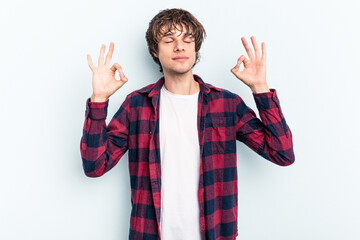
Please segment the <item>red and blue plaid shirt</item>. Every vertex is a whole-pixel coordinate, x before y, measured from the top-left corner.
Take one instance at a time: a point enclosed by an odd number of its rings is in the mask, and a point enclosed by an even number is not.
[[[253,94],[261,120],[256,115],[237,94],[218,88],[206,83],[198,76],[194,74],[194,79],[200,84],[200,93],[198,99],[198,113],[197,122],[201,160],[200,165],[200,176],[198,190],[198,197],[200,209],[201,240],[220,240],[235,239],[238,234],[238,200],[236,140],[239,140],[266,159],[281,166],[286,166],[294,163],[294,156],[291,132],[283,116],[275,88],[265,93]],[[108,101],[104,102],[91,102],[89,97],[86,103],[85,121],[80,145],[84,171],[88,177],[99,177],[114,167],[128,149],[128,155],[131,190],[131,201],[132,207],[130,221],[129,239],[136,240],[144,239],[149,240],[160,240],[161,170],[159,136],[159,108],[160,90],[165,81],[163,77],[156,82],[129,94],[107,126],[105,121],[107,114]]]

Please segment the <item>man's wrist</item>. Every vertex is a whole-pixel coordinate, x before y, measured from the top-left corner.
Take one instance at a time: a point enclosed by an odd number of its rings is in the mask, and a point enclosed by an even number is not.
[[[92,95],[91,98],[91,102],[105,102],[110,98],[96,96]]]
[[[256,94],[268,92],[270,92],[270,90],[267,84],[264,84],[260,85],[255,85],[251,87],[250,87],[253,93]]]

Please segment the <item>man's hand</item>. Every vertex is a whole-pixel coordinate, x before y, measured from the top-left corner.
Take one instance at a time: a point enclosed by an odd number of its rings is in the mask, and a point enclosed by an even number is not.
[[[240,56],[235,67],[230,70],[234,75],[248,86],[249,86],[254,93],[259,93],[266,92],[270,91],[268,86],[266,82],[266,53],[265,44],[263,41],[261,46],[262,48],[262,54],[260,58],[260,52],[258,47],[254,36],[251,37],[255,52],[255,56],[254,56],[250,47],[243,36],[241,39],[244,46],[249,57],[249,60],[243,55]],[[244,62],[244,70],[240,72],[239,69],[242,62]]]
[[[105,45],[103,44],[101,45],[100,54],[98,61],[98,67],[95,66],[92,61],[91,56],[87,53],[87,58],[89,66],[93,73],[93,81],[92,79],[93,93],[90,100],[93,102],[103,102],[108,100],[110,96],[114,93],[128,81],[128,80],[123,73],[121,66],[117,63],[114,63],[110,69],[110,63],[112,56],[114,48],[114,44],[112,41],[110,44],[109,50],[104,63],[104,59]],[[117,71],[119,72],[120,80],[115,79],[115,72]]]

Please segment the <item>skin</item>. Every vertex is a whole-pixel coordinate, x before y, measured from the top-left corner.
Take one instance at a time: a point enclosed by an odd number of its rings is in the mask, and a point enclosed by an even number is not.
[[[91,97],[91,102],[104,102],[108,100],[110,96],[114,93],[125,84],[129,80],[125,76],[120,65],[118,63],[114,63],[110,69],[110,63],[114,48],[114,43],[111,41],[108,53],[104,62],[105,45],[103,43],[100,50],[100,54],[98,60],[98,67],[95,66],[92,61],[91,56],[87,53],[87,58],[89,66],[93,73],[93,78],[92,83],[93,89],[93,93]],[[118,71],[121,80],[116,80],[115,75],[116,71]]]
[[[251,89],[253,93],[261,93],[270,91],[266,81],[266,50],[264,41],[261,45],[262,49],[262,53],[260,58],[260,51],[254,36],[251,36],[251,40],[255,51],[255,55],[253,54],[251,49],[244,36],[241,39],[249,58],[248,60],[244,55],[240,56],[235,67],[230,70],[234,75]],[[244,70],[239,72],[239,70],[241,63],[244,63]]]
[[[185,36],[185,33],[174,28],[168,36],[166,32],[158,44],[158,52],[153,54],[159,58],[163,70],[165,81],[165,86],[171,93],[187,95],[193,94],[199,91],[199,85],[193,78],[192,68],[196,60],[195,43],[191,37]],[[115,62],[110,68],[110,63],[114,49],[114,43],[111,41],[109,49],[104,62],[105,48],[104,44],[101,45],[97,68],[92,61],[91,56],[87,53],[87,58],[89,66],[93,73],[93,93],[91,97],[91,102],[104,102],[128,81],[122,70],[121,66]],[[250,36],[254,50],[255,56],[250,46],[244,36],[241,39],[249,58],[243,55],[239,56],[236,66],[230,70],[234,75],[251,89],[253,93],[262,93],[270,91],[266,81],[266,50],[264,41],[261,45],[262,53],[260,57],[260,52],[254,36]],[[239,71],[240,66],[243,62],[244,66],[243,71]],[[116,70],[121,78],[115,79]],[[180,56],[184,56],[187,59],[175,59]]]
[[[194,80],[192,68],[196,60],[195,43],[193,36],[189,36],[177,29],[173,29],[170,33],[165,33],[158,43],[158,52],[153,54],[158,58],[162,66],[165,80],[164,84],[166,89],[171,92],[177,94],[188,95],[196,93],[200,90],[198,82]],[[186,57],[182,59],[176,59],[179,57]]]

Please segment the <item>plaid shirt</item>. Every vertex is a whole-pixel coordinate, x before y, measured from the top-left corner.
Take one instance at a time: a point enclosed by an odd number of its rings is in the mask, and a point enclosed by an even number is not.
[[[200,84],[200,92],[198,100],[198,113],[197,122],[201,160],[200,165],[200,176],[198,190],[198,196],[200,211],[201,240],[226,240],[235,239],[238,234],[238,200],[236,140],[239,140],[266,159],[281,166],[286,166],[294,163],[294,156],[291,132],[284,119],[275,88],[265,93],[253,94],[260,116],[261,120],[257,118],[255,112],[245,104],[238,95],[226,90],[218,88],[206,83],[198,76],[194,74],[194,79]],[[159,142],[159,108],[160,90],[165,81],[163,77],[156,82],[129,94],[107,126],[105,121],[107,114],[108,101],[104,102],[91,102],[89,97],[86,103],[85,121],[80,145],[84,171],[88,177],[98,177],[113,168],[124,154],[128,151],[132,207],[130,221],[129,239],[160,240],[161,168]]]

